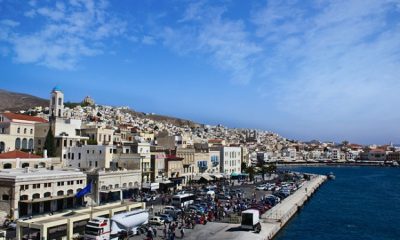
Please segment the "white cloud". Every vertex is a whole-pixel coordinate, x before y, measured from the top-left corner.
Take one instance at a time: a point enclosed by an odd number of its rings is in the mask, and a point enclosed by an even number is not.
[[[262,50],[256,43],[252,42],[244,24],[241,20],[232,20],[224,17],[225,8],[208,6],[203,2],[196,2],[188,6],[182,17],[178,22],[177,26],[171,27],[164,27],[160,37],[164,40],[164,44],[182,55],[194,53],[198,53],[209,57],[210,64],[228,73],[232,82],[240,84],[247,84],[252,80],[254,70],[252,65],[259,54]]]
[[[281,1],[276,5],[269,5],[257,14],[254,21],[258,27],[257,33],[264,38],[266,44],[274,54],[264,59],[264,63],[267,69],[265,76],[274,81],[272,89],[270,83],[266,83],[259,89],[264,96],[273,97],[277,104],[277,109],[287,112],[296,116],[312,116],[316,119],[327,121],[341,119],[358,122],[368,119],[373,124],[378,124],[380,116],[391,114],[392,110],[388,100],[399,101],[400,97],[395,90],[400,88],[400,82],[397,78],[400,74],[400,26],[392,23],[389,14],[398,14],[392,12],[394,8],[390,1],[370,0],[366,1],[332,1],[313,10],[306,9],[301,1],[290,1],[292,5]]]
[[[4,26],[13,28],[14,27],[18,27],[16,26],[20,25],[20,23],[16,21],[8,19],[3,19],[5,20],[1,20],[0,23],[0,24]]]
[[[146,35],[147,36],[143,36],[142,41],[143,44],[148,45],[154,45],[156,42],[154,38],[154,37]]]
[[[107,5],[104,1],[85,1],[75,0],[66,5],[63,1],[57,1],[53,6],[41,6],[42,2],[38,3],[32,3],[33,8],[23,14],[39,23],[38,26],[30,31],[20,32],[9,30],[7,36],[3,36],[1,39],[9,43],[14,54],[14,61],[20,63],[33,63],[51,68],[60,69],[71,70],[76,68],[81,58],[93,56],[103,53],[104,43],[102,42],[108,38],[123,35],[126,29],[126,23],[115,17],[106,9]],[[6,22],[9,26],[11,22]]]

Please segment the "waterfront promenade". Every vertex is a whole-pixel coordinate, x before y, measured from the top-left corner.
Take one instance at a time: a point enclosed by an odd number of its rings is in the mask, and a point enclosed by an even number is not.
[[[187,237],[187,239],[239,239],[266,240],[272,239],[299,209],[311,196],[318,188],[322,184],[326,181],[327,177],[320,175],[313,175],[312,179],[308,181],[294,193],[285,199],[279,204],[274,207],[261,216],[260,223],[261,221],[262,229],[258,235],[252,231],[246,231],[241,229],[239,224],[217,223],[212,223],[196,227],[196,231],[190,232]]]

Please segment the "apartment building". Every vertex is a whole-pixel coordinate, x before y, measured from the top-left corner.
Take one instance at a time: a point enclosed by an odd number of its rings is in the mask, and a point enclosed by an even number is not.
[[[220,171],[225,174],[240,173],[241,171],[241,156],[242,152],[241,147],[222,147],[221,150],[221,158]]]

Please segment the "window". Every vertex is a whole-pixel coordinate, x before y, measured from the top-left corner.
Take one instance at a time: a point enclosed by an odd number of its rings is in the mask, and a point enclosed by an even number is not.
[[[38,145],[41,145],[41,140],[39,138],[38,143]]]
[[[71,153],[68,153],[68,159],[72,158],[71,157]]]
[[[57,139],[56,144],[57,147],[60,147],[61,143],[61,140],[59,139]]]
[[[62,98],[58,98],[58,105],[62,105]]]
[[[3,165],[3,169],[11,169],[12,168],[12,164],[10,163],[6,163]]]
[[[67,181],[67,185],[73,185],[73,182],[75,181]]]
[[[31,150],[33,149],[33,139],[29,139],[28,144],[28,149]]]
[[[33,129],[30,129],[30,134],[33,134]]]
[[[33,184],[33,189],[37,189],[40,188],[40,184]]]
[[[74,153],[72,153],[71,159],[74,160]]]
[[[113,153],[113,149],[110,149],[110,154]]]
[[[57,182],[57,186],[64,186],[64,182]]]
[[[81,159],[81,153],[78,153],[78,159]]]
[[[102,150],[100,150],[99,152],[100,156],[102,154]]]
[[[99,162],[95,161],[95,167],[98,167],[98,163]]]
[[[28,149],[28,143],[26,138],[25,137],[22,141],[22,149]]]
[[[67,140],[63,140],[63,146],[66,147],[67,147]]]
[[[27,132],[27,129],[25,127],[24,129],[24,134],[28,133]]]
[[[6,201],[9,200],[10,200],[10,199],[9,195],[4,194],[3,196],[2,194],[2,200]]]
[[[17,133],[20,133],[20,127],[17,128]]]
[[[63,157],[65,160],[67,155],[65,153],[64,155],[63,153]]]
[[[20,195],[20,200],[28,200],[28,195],[22,195],[21,197]]]
[[[74,145],[73,144],[72,140],[70,140],[70,146]]]
[[[29,189],[29,185],[21,185],[21,190],[25,190]]]
[[[44,183],[44,187],[47,188],[47,187],[51,187],[51,183]]]
[[[89,150],[87,150],[87,154],[89,154]]]
[[[15,141],[15,147],[16,149],[20,149],[21,147],[21,139],[19,138],[18,137]]]
[[[21,167],[24,168],[29,167],[29,163],[25,163],[27,162],[24,163],[23,162]]]

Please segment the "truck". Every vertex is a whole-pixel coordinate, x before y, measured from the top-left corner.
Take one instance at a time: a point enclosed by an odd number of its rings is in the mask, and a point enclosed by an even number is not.
[[[148,223],[149,215],[148,211],[142,209],[140,210],[135,210],[128,212],[118,214],[114,215],[111,219],[102,217],[97,217],[90,220],[86,223],[84,239],[87,240],[117,240],[123,234],[137,234],[137,228],[143,225]]]
[[[249,209],[242,212],[241,218],[242,217],[241,223],[241,227],[242,229],[251,230],[258,230],[257,228],[261,227],[260,226],[259,211],[254,209]]]

